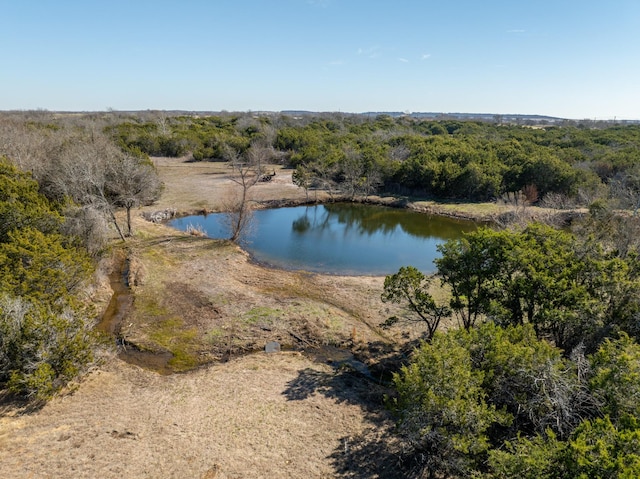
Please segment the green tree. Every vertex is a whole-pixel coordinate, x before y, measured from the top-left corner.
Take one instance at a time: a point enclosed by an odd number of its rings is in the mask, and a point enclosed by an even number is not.
[[[629,479],[640,477],[640,427],[636,418],[628,418],[624,424],[615,425],[608,416],[584,421],[576,430],[569,443],[569,451],[568,466],[573,476],[580,479],[601,478],[625,478]]]
[[[591,420],[600,414],[599,403],[587,387],[590,375],[589,361],[577,352],[570,358],[563,357],[562,351],[544,340],[538,339],[532,326],[528,324],[503,328],[490,321],[468,330],[461,329],[435,334],[430,343],[424,343],[414,353],[409,364],[393,377],[398,396],[392,403],[397,413],[399,433],[415,460],[421,461],[422,473],[433,476],[471,477],[472,473],[487,473],[486,477],[571,477],[579,462],[573,444],[587,431],[584,420]],[[617,431],[633,431],[628,424],[620,422]],[[618,448],[617,439],[612,439],[606,447]],[[634,418],[627,414],[627,422]]]
[[[94,340],[87,314],[82,308],[78,296],[90,274],[92,265],[85,252],[73,246],[74,241],[57,233],[63,219],[37,191],[37,185],[26,175],[5,162],[0,162],[0,214],[11,223],[1,225],[6,229],[0,237],[0,385],[16,393],[38,399],[46,398],[79,373],[93,358]]]
[[[488,461],[490,472],[482,477],[489,479],[556,479],[569,478],[567,459],[567,443],[558,439],[550,429],[544,434],[539,434],[531,438],[519,435],[515,441],[506,441],[503,448],[495,448],[490,451]]]
[[[589,291],[585,282],[588,276],[586,259],[578,254],[575,237],[569,233],[541,224],[531,224],[522,233],[512,258],[519,267],[520,274],[517,288],[527,321],[533,324],[540,335],[549,335],[557,346],[568,351],[583,339],[592,334],[597,326],[595,322],[600,319],[596,311],[596,299]]]
[[[510,438],[518,433],[543,434],[548,430],[565,440],[581,420],[597,411],[595,402],[588,392],[586,359],[576,352],[574,361],[564,358],[561,350],[544,340],[538,339],[532,325],[528,324],[503,328],[489,322],[469,331],[469,345],[474,367],[484,372],[483,388],[487,395],[487,401],[511,414],[513,418],[511,428],[503,431],[503,438]],[[502,439],[496,430],[494,439]]]
[[[381,296],[382,301],[394,303],[402,305],[405,313],[401,318],[394,316],[388,319],[383,323],[383,327],[389,327],[400,321],[417,321],[423,323],[426,327],[426,339],[430,340],[436,331],[442,319],[449,317],[452,313],[450,308],[446,306],[438,306],[432,296],[428,291],[431,280],[414,267],[401,267],[398,273],[385,277],[384,290]]]
[[[469,328],[482,318],[488,318],[502,325],[531,323],[539,336],[550,339],[567,354],[583,341],[591,350],[607,332],[616,328],[632,329],[639,305],[633,292],[638,286],[638,271],[635,254],[623,259],[606,253],[602,247],[590,240],[581,240],[568,232],[535,223],[529,225],[522,231],[481,229],[462,238],[448,241],[439,247],[442,256],[435,261],[442,281],[452,288],[451,307],[458,316],[463,327]]]
[[[478,320],[490,310],[496,288],[495,281],[499,276],[506,262],[505,257],[508,253],[512,236],[506,232],[497,232],[487,228],[482,228],[476,232],[466,235],[462,238],[448,241],[437,247],[442,256],[435,260],[436,265],[443,282],[450,286],[452,292],[451,307],[458,317],[463,328],[468,329],[474,326]]]
[[[33,228],[23,228],[9,233],[7,242],[0,243],[0,290],[18,297],[27,297],[53,305],[66,304],[68,299],[78,293],[88,278],[92,267],[90,260],[83,252],[73,247],[65,246],[64,239],[60,234],[45,234]]]
[[[614,425],[607,415],[606,417],[583,421],[576,429],[569,440],[560,442],[550,430],[545,434],[529,438],[519,436],[516,441],[506,443],[504,449],[494,449],[490,451],[488,461],[491,472],[483,476],[492,479],[580,479],[603,478],[623,478],[630,479],[640,477],[640,431],[636,419],[631,419],[622,427]]]

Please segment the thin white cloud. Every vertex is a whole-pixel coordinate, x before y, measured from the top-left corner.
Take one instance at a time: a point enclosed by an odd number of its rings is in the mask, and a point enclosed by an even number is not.
[[[431,56],[430,52],[429,54],[422,54],[421,56],[421,60],[426,60],[430,58]]]
[[[400,57],[399,56],[398,61],[405,63],[409,63],[409,60],[405,58]]]
[[[335,61],[330,61],[328,64],[331,66],[337,66],[344,65],[346,62],[343,60],[333,60]]]
[[[375,47],[363,48],[359,48],[357,52],[358,56],[359,55],[365,56],[371,59],[373,59],[377,58],[381,55],[381,51],[380,47],[374,46]]]
[[[523,29],[511,29],[506,31],[508,32],[506,33],[525,33],[525,30]]]

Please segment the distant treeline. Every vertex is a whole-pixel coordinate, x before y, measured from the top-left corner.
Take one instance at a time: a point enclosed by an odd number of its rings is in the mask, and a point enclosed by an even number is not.
[[[108,127],[108,131],[124,149],[153,156],[189,156],[196,161],[223,161],[229,149],[242,153],[256,144],[270,151],[271,159],[298,170],[299,174],[309,180],[309,186],[331,188],[353,195],[365,195],[377,192],[418,195],[442,199],[481,201],[496,199],[509,192],[525,192],[529,201],[538,201],[550,193],[575,199],[580,196],[593,197],[594,192],[613,183],[626,184],[638,175],[640,160],[640,125],[608,125],[602,128],[588,128],[584,126],[566,126],[534,127],[482,122],[451,120],[439,121],[381,115],[374,118],[350,115],[334,115],[293,117],[277,115],[169,116],[159,115],[142,118],[130,117]]]

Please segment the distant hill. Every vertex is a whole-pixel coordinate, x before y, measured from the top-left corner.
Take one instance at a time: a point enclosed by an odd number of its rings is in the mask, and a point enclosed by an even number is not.
[[[319,111],[301,110],[261,111],[257,110],[239,111],[171,110],[116,110],[108,109],[107,113],[138,115],[143,114],[157,114],[161,113],[171,116],[202,116],[235,115],[273,116],[282,115],[297,117],[307,116],[322,117],[339,115],[350,116],[359,116],[374,118],[381,115],[385,115],[396,118],[401,117],[408,117],[429,120],[444,120],[477,121],[501,124],[514,124],[534,126],[552,125],[581,125],[601,127],[616,124],[623,125],[640,124],[640,120],[619,119],[607,120],[586,118],[582,119],[555,117],[546,115],[530,114],[471,113],[465,112],[412,112],[390,111],[372,111],[359,113],[340,111]],[[92,111],[59,111],[37,110],[10,110],[3,113],[30,114],[40,115],[49,113],[78,115],[89,114],[100,114],[106,112]]]
[[[309,116],[326,115],[339,113],[347,115],[374,117],[381,115],[387,115],[393,117],[407,117],[432,120],[448,120],[477,121],[497,123],[531,125],[557,125],[567,123],[581,123],[588,122],[595,123],[640,124],[640,120],[626,120],[622,119],[610,120],[573,119],[533,114],[507,114],[485,113],[445,112],[409,112],[387,111],[375,111],[358,113],[338,112],[317,112],[302,110],[284,110],[279,113],[290,116]]]
[[[406,116],[416,118],[430,119],[437,120],[450,119],[484,121],[495,121],[500,120],[512,122],[519,120],[530,120],[538,122],[557,122],[566,121],[570,119],[541,115],[519,114],[474,113],[456,112],[409,112],[387,111],[372,111],[368,112],[356,113],[341,112],[341,114],[373,117],[381,115],[387,115],[393,117],[399,117]],[[313,115],[337,113],[339,112],[318,112],[302,110],[284,110],[279,113],[287,115]]]

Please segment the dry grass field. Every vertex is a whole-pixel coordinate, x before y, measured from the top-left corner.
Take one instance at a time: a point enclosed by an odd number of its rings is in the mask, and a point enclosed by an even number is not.
[[[384,472],[392,463],[380,464],[369,445],[384,439],[390,424],[383,412],[368,401],[375,392],[349,377],[337,374],[330,366],[311,361],[298,353],[255,354],[187,373],[163,376],[113,360],[91,373],[75,391],[56,398],[35,414],[8,414],[0,420],[0,469],[7,478],[261,478],[375,477],[377,465]]]

